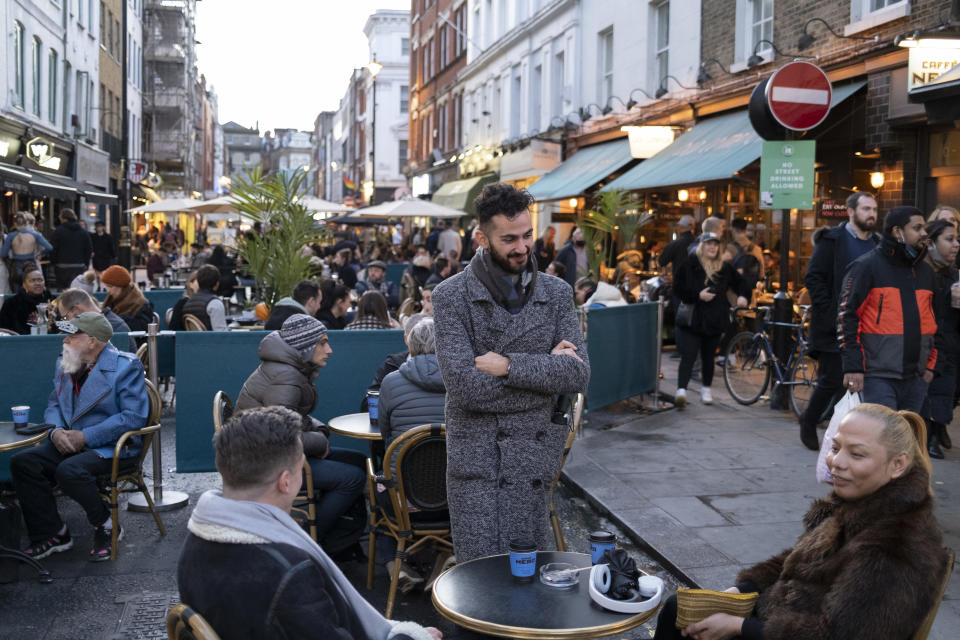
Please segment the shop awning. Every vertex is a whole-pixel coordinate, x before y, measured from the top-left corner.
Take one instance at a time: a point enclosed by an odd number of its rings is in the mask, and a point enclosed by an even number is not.
[[[74,200],[82,191],[82,186],[68,177],[49,173],[32,170],[29,184],[31,194],[63,200]]]
[[[541,178],[527,190],[537,201],[549,201],[579,196],[587,189],[600,182],[632,161],[628,139],[624,137],[613,141],[588,147],[581,149],[558,167]]]
[[[30,173],[19,167],[5,163],[0,163],[0,190],[4,191],[9,190],[16,191],[22,193],[28,193],[29,189]]]
[[[954,122],[960,118],[960,106],[957,99],[960,94],[960,65],[956,65],[930,82],[909,91],[909,101],[915,103],[923,103],[926,112],[928,124],[940,124]]]
[[[143,199],[148,203],[157,202],[162,199],[156,192],[154,189],[140,184],[133,184],[131,191],[131,196],[135,197],[139,197]]]
[[[473,202],[485,185],[498,179],[494,173],[452,181],[444,183],[432,196],[431,201],[437,204],[473,215]]]
[[[633,168],[603,188],[604,191],[617,189],[628,190],[650,189],[685,184],[701,184],[713,181],[728,180],[745,167],[760,158],[763,141],[751,125],[747,111],[743,110],[703,120],[679,137],[670,145],[654,156]],[[864,82],[833,88],[831,109],[865,86]]]
[[[82,194],[89,203],[111,205],[116,204],[118,200],[118,196],[114,194],[110,194],[96,189],[92,187],[84,186],[82,189]]]

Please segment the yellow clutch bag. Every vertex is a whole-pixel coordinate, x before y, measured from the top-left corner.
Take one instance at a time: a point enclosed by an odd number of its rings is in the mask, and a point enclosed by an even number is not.
[[[743,618],[749,617],[752,612],[759,595],[758,593],[736,594],[710,590],[677,588],[677,614],[676,627],[681,629],[700,621],[716,613],[724,613]]]

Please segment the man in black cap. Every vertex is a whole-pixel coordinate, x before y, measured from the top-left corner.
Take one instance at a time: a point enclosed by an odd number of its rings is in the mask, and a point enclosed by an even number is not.
[[[396,308],[399,304],[397,285],[386,280],[386,264],[379,260],[373,260],[367,264],[366,273],[366,279],[358,281],[355,288],[358,296],[362,296],[364,292],[371,290],[378,291],[383,294],[390,308]]]
[[[914,207],[898,206],[886,215],[880,246],[854,261],[844,278],[838,314],[838,328],[844,376],[843,386],[853,392],[862,392],[862,401],[885,405],[895,410],[920,411],[937,359],[934,338],[937,328],[934,310],[934,271],[923,259],[928,244],[922,212]]]

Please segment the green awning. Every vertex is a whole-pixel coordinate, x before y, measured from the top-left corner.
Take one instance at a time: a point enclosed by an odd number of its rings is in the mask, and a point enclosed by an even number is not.
[[[701,121],[660,152],[627,172],[602,189],[641,190],[687,184],[701,184],[713,181],[728,180],[745,167],[760,158],[763,141],[751,125],[747,111],[743,110]],[[833,88],[831,109],[865,86],[865,81]]]
[[[626,137],[613,141],[584,148],[577,152],[555,169],[541,178],[528,188],[528,192],[538,201],[556,200],[580,196],[584,191],[600,182],[632,161],[629,140]]]
[[[470,215],[474,215],[473,202],[485,185],[498,179],[494,173],[447,182],[440,186],[430,199],[434,203],[464,212]]]

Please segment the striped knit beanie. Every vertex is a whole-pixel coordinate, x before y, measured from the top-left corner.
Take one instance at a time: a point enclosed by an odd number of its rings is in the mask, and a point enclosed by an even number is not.
[[[285,320],[279,331],[281,337],[286,343],[299,352],[305,361],[309,361],[317,345],[326,334],[327,330],[323,323],[309,315],[303,314],[294,314]]]

